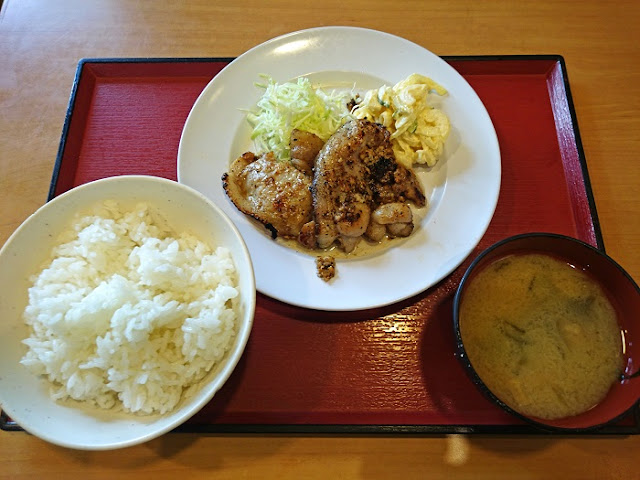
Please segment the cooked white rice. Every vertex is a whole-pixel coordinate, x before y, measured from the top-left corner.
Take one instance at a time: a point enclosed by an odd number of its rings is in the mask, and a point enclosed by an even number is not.
[[[173,410],[185,392],[199,381],[223,358],[233,341],[239,301],[235,268],[229,250],[221,246],[214,249],[189,234],[173,232],[159,215],[143,203],[125,212],[116,202],[106,202],[89,215],[77,219],[52,252],[52,258],[41,272],[33,277],[24,319],[31,328],[31,336],[23,342],[29,347],[21,362],[35,373],[45,375],[50,380],[52,397],[57,400],[72,399],[109,409],[113,408],[143,414],[165,413]]]

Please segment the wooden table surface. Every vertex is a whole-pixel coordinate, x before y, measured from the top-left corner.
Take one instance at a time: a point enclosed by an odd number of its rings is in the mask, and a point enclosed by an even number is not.
[[[360,26],[381,30],[407,38],[440,55],[531,54],[561,54],[565,59],[606,249],[636,278],[640,278],[640,169],[637,162],[640,150],[640,1],[464,1],[460,0],[432,1],[325,0],[320,2],[235,0],[155,1],[145,0],[4,0],[0,18],[0,244],[4,242],[23,220],[45,202],[77,61],[83,57],[233,57],[274,36],[305,28],[332,25]],[[137,447],[107,452],[82,452],[56,447],[23,432],[0,432],[1,478],[31,478],[188,478],[463,478],[486,479],[511,478],[640,478],[640,436],[625,437],[491,436],[209,435],[172,433]]]

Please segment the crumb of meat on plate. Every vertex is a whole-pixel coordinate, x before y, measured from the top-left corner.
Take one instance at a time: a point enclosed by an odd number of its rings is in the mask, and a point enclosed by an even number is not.
[[[317,276],[325,281],[331,280],[335,275],[335,258],[331,256],[319,256],[316,258]]]

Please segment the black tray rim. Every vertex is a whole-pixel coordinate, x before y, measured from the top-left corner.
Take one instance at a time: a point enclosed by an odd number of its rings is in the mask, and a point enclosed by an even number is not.
[[[310,434],[321,435],[414,435],[431,436],[461,434],[466,435],[497,435],[571,437],[634,436],[640,433],[640,416],[637,409],[620,418],[626,418],[629,414],[633,416],[633,424],[627,425],[607,425],[591,430],[567,430],[560,433],[549,431],[526,424],[501,425],[479,424],[441,424],[419,425],[375,424],[259,424],[252,423],[242,424],[223,423],[206,425],[185,423],[173,429],[171,433],[222,434],[241,434],[252,435],[261,434],[306,435]],[[21,426],[9,418],[4,411],[0,411],[0,430],[11,432],[25,431]]]
[[[532,435],[550,435],[549,432],[528,424],[495,425],[485,424],[431,424],[425,425],[363,424],[217,424],[206,425],[191,424],[187,422],[173,430],[173,432],[194,433],[245,434],[393,434],[421,434],[432,435],[465,434]],[[580,133],[565,60],[561,54],[528,54],[526,55],[444,55],[439,57],[448,62],[475,61],[555,61],[560,67],[565,95],[571,118],[574,137],[596,242],[596,247],[604,252],[605,248]],[[85,65],[91,64],[124,63],[230,63],[237,57],[86,57],[79,60],[76,69],[66,112],[59,146],[52,174],[47,201],[54,199],[65,150],[67,137],[75,105],[77,92]],[[624,436],[640,434],[640,409],[637,404],[624,418],[633,415],[633,425],[607,425],[590,431],[563,432],[561,436],[612,435],[620,435]],[[10,419],[5,412],[0,410],[0,431],[25,431],[22,427]]]

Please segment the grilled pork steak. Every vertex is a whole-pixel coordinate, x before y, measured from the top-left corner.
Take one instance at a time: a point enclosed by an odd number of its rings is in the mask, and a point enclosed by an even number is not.
[[[316,158],[312,185],[313,207],[317,245],[321,248],[327,248],[337,241],[346,252],[354,249],[359,239],[369,231],[374,231],[404,236],[410,234],[413,227],[409,208],[409,217],[401,213],[394,213],[399,221],[389,223],[381,229],[372,215],[382,204],[392,204],[404,212],[405,202],[410,201],[420,207],[425,205],[426,200],[416,177],[412,172],[396,162],[388,131],[380,125],[363,120],[353,120],[342,126],[325,144]]]
[[[273,239],[277,236],[297,238],[303,225],[312,219],[312,199],[310,191],[311,177],[298,170],[290,163],[277,160],[271,151],[257,158],[252,152],[247,152],[233,162],[228,173],[222,175],[223,188],[231,200],[239,210],[263,223],[271,232]]]
[[[354,120],[346,123],[323,145],[319,138],[307,132],[294,130],[290,142],[292,162],[277,160],[272,152],[257,156],[248,151],[233,162],[228,173],[223,175],[223,186],[226,193],[239,210],[263,223],[273,235],[296,239],[306,248],[327,248],[336,243],[346,252],[352,251],[363,237],[379,242],[385,235],[392,237],[410,235],[413,229],[412,211],[407,203],[411,202],[420,207],[425,205],[426,200],[419,183],[413,172],[396,162],[388,130],[380,125],[363,120]]]

